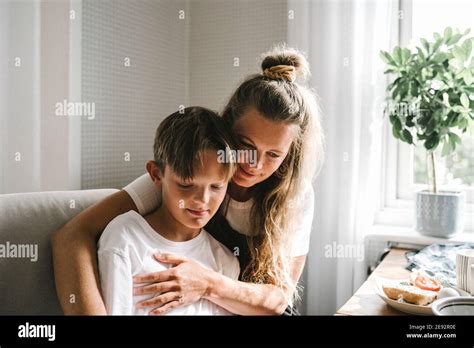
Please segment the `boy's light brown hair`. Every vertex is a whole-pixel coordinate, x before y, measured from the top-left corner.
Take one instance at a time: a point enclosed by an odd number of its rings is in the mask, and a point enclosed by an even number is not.
[[[185,108],[184,111],[179,111],[172,114],[165,118],[160,124],[156,132],[154,144],[154,160],[163,174],[167,164],[173,171],[184,180],[192,179],[194,175],[194,169],[196,164],[202,161],[204,151],[209,150],[222,151],[226,151],[229,149],[236,149],[236,142],[230,126],[215,112],[206,108],[193,106]],[[236,167],[236,163],[222,163],[225,169],[226,179],[230,180],[235,171]]]

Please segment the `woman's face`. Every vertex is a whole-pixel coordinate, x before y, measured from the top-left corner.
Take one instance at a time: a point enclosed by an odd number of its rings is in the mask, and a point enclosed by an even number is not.
[[[239,163],[238,168],[232,179],[235,184],[242,187],[250,187],[263,181],[270,177],[279,167],[287,155],[293,140],[296,126],[270,120],[266,118],[254,108],[251,108],[238,119],[234,125],[234,130],[240,143],[241,148],[247,150],[254,150],[256,153],[256,160],[251,163]]]

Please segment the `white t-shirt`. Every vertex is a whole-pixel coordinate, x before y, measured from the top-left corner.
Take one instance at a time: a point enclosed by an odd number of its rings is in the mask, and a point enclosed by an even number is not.
[[[294,229],[294,239],[292,243],[291,255],[294,257],[308,254],[314,209],[314,193],[311,183],[307,182],[302,193],[299,197],[298,201],[289,206],[296,210],[294,221],[288,225]],[[123,188],[130,196],[137,207],[140,214],[144,215],[156,209],[161,203],[161,191],[153,183],[148,174],[144,174]],[[226,216],[225,217],[231,227],[238,232],[245,235],[252,235],[258,233],[258,231],[250,232],[250,211],[253,203],[253,199],[243,202],[239,202],[227,197],[230,201]]]
[[[102,234],[98,244],[98,256],[100,280],[107,312],[113,315],[147,315],[152,308],[136,308],[135,303],[153,297],[149,294],[145,295],[133,296],[133,276],[146,273],[156,272],[168,269],[169,265],[158,262],[153,256],[158,252],[167,252],[184,256],[199,263],[204,267],[222,274],[233,279],[238,279],[240,268],[237,258],[224,246],[203,229],[198,236],[188,241],[180,242],[171,241],[163,237],[152,228],[143,217],[134,211],[130,211],[117,217],[110,222]],[[166,314],[173,315],[231,315],[225,309],[205,299],[201,299],[195,303],[173,309]],[[147,284],[138,284],[142,286]]]

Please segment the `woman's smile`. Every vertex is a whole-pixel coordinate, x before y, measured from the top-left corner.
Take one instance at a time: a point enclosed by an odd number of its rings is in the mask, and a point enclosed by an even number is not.
[[[256,174],[252,174],[243,169],[243,168],[240,164],[239,167],[239,173],[243,175],[246,178],[252,179],[256,177],[258,176]]]

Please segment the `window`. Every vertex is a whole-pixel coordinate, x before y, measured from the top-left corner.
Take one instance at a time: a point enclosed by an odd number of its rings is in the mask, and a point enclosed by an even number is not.
[[[474,2],[469,0],[441,1],[415,0],[407,4],[411,15],[406,17],[408,21],[411,17],[411,22],[407,26],[402,20],[400,24],[403,35],[401,35],[401,45],[418,44],[421,37],[431,38],[434,32],[443,33],[444,29],[449,26],[463,31],[468,28],[474,29]],[[462,140],[461,146],[457,147],[456,151],[447,157],[441,157],[441,147],[436,150],[438,184],[445,190],[464,190],[467,194],[468,203],[474,203],[474,126],[471,125],[468,131],[460,136]],[[398,194],[400,198],[410,199],[414,191],[427,187],[428,182],[426,152],[422,145],[413,148],[406,145],[407,149],[401,149],[402,153],[400,167],[398,185]]]
[[[387,127],[385,136],[386,142],[384,172],[385,181],[382,196],[382,210],[377,216],[375,223],[411,226],[413,222],[414,196],[415,191],[428,188],[427,154],[422,145],[416,147],[394,140],[391,134],[391,129]],[[400,0],[401,18],[399,32],[399,41],[401,46],[418,45],[421,37],[432,38],[434,32],[443,33],[446,27],[458,28],[461,32],[470,27],[472,36],[474,32],[474,2],[470,0]],[[465,190],[468,205],[465,230],[474,232],[474,223],[472,217],[474,213],[474,125],[471,125],[469,130],[460,136],[462,141],[454,153],[447,157],[441,157],[441,148],[437,149],[437,167],[438,185],[443,190]]]

